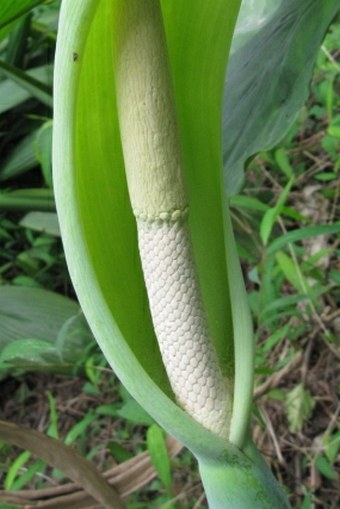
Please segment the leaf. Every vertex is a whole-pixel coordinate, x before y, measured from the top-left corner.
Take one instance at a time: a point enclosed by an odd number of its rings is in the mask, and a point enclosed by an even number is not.
[[[280,195],[275,206],[267,210],[264,215],[260,225],[260,234],[263,244],[266,246],[268,242],[272,229],[277,219],[281,212],[288,197],[290,191],[293,184],[294,179],[291,178]]]
[[[32,454],[28,451],[23,451],[22,453],[18,455],[14,461],[12,463],[6,475],[4,485],[6,490],[10,491],[20,470],[27,462],[30,458]]]
[[[24,339],[18,339],[17,341],[6,344],[3,348],[0,355],[0,362],[3,363],[18,367],[27,367],[42,366],[46,363],[45,356],[50,357],[55,353],[53,346],[47,341],[38,340],[36,339],[26,338]]]
[[[22,489],[33,477],[44,469],[46,465],[44,464],[46,463],[41,460],[37,460],[31,465],[25,469],[24,473],[21,472],[20,475],[15,480],[12,486],[12,490],[14,491],[18,491]],[[3,509],[2,507],[1,505],[1,509]]]
[[[232,48],[234,48],[228,67],[223,108],[223,157],[225,172],[225,179],[229,196],[240,191],[244,177],[244,163],[257,152],[273,148],[283,137],[293,122],[298,111],[306,100],[314,63],[323,38],[331,21],[339,10],[339,0],[286,0],[282,1],[260,0],[255,3],[251,0],[243,0]]]
[[[4,74],[28,92],[34,97],[47,106],[52,107],[52,88],[45,84],[41,82],[24,71],[16,67],[11,65],[0,59],[0,68]]]
[[[44,289],[9,286],[0,286],[0,358],[4,363],[1,368],[6,369],[6,364],[16,367],[60,373],[72,373],[83,368],[82,364],[85,360],[87,353],[94,345],[93,338],[80,311],[78,304],[70,299]],[[61,336],[62,332],[67,338],[67,343]]]
[[[19,504],[14,509],[20,507],[27,506],[28,502],[33,507],[42,505],[47,509],[89,509],[93,509],[98,505],[86,491],[75,483],[63,483],[63,495],[60,497],[60,485],[50,488],[47,496],[45,489],[39,490],[21,490],[19,494],[11,493],[5,493],[0,489],[0,504],[1,509],[5,509],[4,501],[6,501]],[[103,474],[108,481],[123,498],[136,491],[155,478],[157,474],[154,469],[148,452],[145,451],[136,455],[130,459],[112,468]],[[183,446],[173,438],[167,437],[166,442],[170,457],[174,457],[182,450]],[[109,448],[113,447],[117,450],[117,444],[109,444]],[[122,448],[118,446],[119,454],[123,454]]]
[[[50,416],[50,423],[46,434],[52,438],[58,439],[59,437],[58,426],[58,414],[56,406],[56,401],[51,392],[47,391],[47,396],[49,404]]]
[[[288,392],[286,396],[285,407],[289,424],[289,428],[292,433],[296,433],[302,431],[304,424],[312,415],[315,404],[315,401],[312,396],[310,392],[303,387],[305,386],[301,383],[295,386],[292,390]]]
[[[269,209],[268,205],[255,198],[241,195],[234,195],[229,198],[229,202],[230,206],[231,206],[252,210],[265,212]]]
[[[275,345],[285,337],[289,337],[289,332],[291,327],[288,323],[286,325],[280,328],[267,338],[264,344],[261,348],[262,353],[266,353],[273,349]]]
[[[1,167],[0,172],[0,181],[4,181],[15,177],[37,166],[34,150],[34,144],[38,131],[33,130],[17,144]]]
[[[22,87],[11,79],[6,79],[0,82],[0,96],[2,99],[0,103],[0,114],[4,113],[21,104],[33,96],[32,95],[29,90]],[[44,84],[49,85],[51,81],[51,73],[52,69],[50,65],[44,65],[42,66],[26,70],[25,73],[32,78]]]
[[[305,280],[304,282],[304,277],[297,267],[293,260],[287,255],[284,252],[278,251],[275,256],[278,264],[283,273],[286,278],[299,293],[306,293],[305,289],[307,288]]]
[[[107,509],[124,509],[125,505],[120,497],[89,461],[88,461],[73,449],[56,440],[46,436],[38,431],[28,429],[9,422],[0,421],[0,438],[14,445],[32,452],[39,457],[51,465],[61,470],[70,478],[81,485],[94,499],[100,501]]]
[[[84,434],[85,434],[87,427],[95,420],[96,416],[96,415],[93,411],[89,411],[84,417],[75,424],[67,434],[63,442],[67,445],[71,445],[80,436]]]
[[[44,2],[46,0],[15,0],[15,2],[12,0],[1,0],[0,13],[0,29],[28,12],[36,6]]]
[[[323,439],[323,443],[325,451],[325,454],[328,460],[332,463],[334,463],[338,454],[340,447],[340,430],[330,435],[326,432],[326,433]]]
[[[337,478],[337,474],[332,465],[326,457],[322,455],[317,455],[315,462],[315,464],[318,470],[322,475],[331,480],[336,480]]]
[[[45,182],[48,187],[52,188],[52,129],[53,125],[51,120],[49,120],[43,124],[39,130],[35,142],[35,154],[36,160],[40,163]]]
[[[286,149],[280,148],[275,151],[275,159],[277,164],[284,174],[285,174],[288,179],[292,179],[294,176],[294,172],[289,160]]]
[[[273,253],[291,243],[314,237],[321,235],[328,235],[335,234],[340,232],[340,222],[335,222],[334,224],[316,225],[289,231],[282,236],[278,238],[274,239],[268,247],[266,251],[268,255]]]
[[[55,210],[54,198],[52,190],[41,188],[36,189],[20,189],[9,192],[0,192],[0,210],[32,210],[51,211]]]
[[[310,490],[305,496],[303,500],[303,502],[301,506],[301,509],[312,509],[312,493]]]
[[[53,212],[30,212],[22,218],[20,222],[20,226],[42,232],[45,232],[51,235],[59,237],[60,235],[60,231],[58,221],[57,214]]]
[[[171,470],[169,456],[166,444],[163,430],[157,425],[153,423],[149,428],[147,432],[147,445],[150,456],[153,464],[164,486],[169,490],[172,485]]]
[[[315,299],[320,296],[329,291],[333,287],[329,285],[324,287],[318,286],[313,287],[309,292],[308,295],[290,295],[283,297],[275,299],[270,302],[261,310],[261,314],[266,315],[271,312],[275,311],[274,315],[278,316],[278,311],[292,306],[296,309],[296,304],[303,301],[311,299]],[[291,315],[291,309],[286,313]]]

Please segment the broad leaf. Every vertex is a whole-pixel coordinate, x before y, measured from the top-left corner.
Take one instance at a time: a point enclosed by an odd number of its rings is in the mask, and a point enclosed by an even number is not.
[[[1,0],[0,11],[0,29],[28,12],[33,8],[38,5],[44,2],[46,0]]]
[[[0,82],[0,113],[3,113],[22,103],[32,97],[32,95],[28,89],[15,82],[11,79],[6,79]],[[27,75],[46,85],[50,85],[51,81],[51,66],[47,65],[44,65],[39,67],[30,69],[25,71]]]
[[[24,449],[28,449],[51,465],[61,470],[74,481],[82,486],[84,490],[108,509],[123,509],[126,507],[121,498],[115,490],[92,464],[75,450],[56,440],[46,436],[42,433],[37,431],[22,427],[10,422],[0,421],[0,438],[11,444],[15,445]]]
[[[62,373],[73,373],[82,370],[87,356],[94,344],[94,340],[80,311],[78,304],[72,300],[52,292],[36,288],[30,288],[10,286],[0,286],[0,352],[1,374],[5,373],[7,367]]]
[[[35,155],[34,148],[34,144],[39,130],[32,131],[17,144],[3,164],[0,169],[0,182],[2,182],[15,177],[30,170],[38,165]]]
[[[26,214],[20,222],[20,226],[42,232],[45,232],[51,235],[59,237],[60,236],[60,232],[57,215],[55,212],[41,212],[33,211]]]
[[[24,210],[51,211],[55,210],[54,198],[53,193],[50,189],[40,188],[34,189],[20,189],[8,192],[0,192],[0,210]]]
[[[244,177],[244,166],[248,158],[260,151],[271,149],[280,141],[293,122],[298,111],[306,100],[314,63],[323,38],[330,23],[340,8],[338,0],[243,0],[232,48],[233,52],[228,66],[223,111],[223,154],[226,184],[229,196],[240,191]]]
[[[51,107],[52,105],[52,88],[47,84],[40,81],[31,74],[15,67],[15,66],[9,64],[2,60],[0,60],[0,68],[3,74],[8,77],[25,90],[32,96],[36,98],[44,104]],[[45,66],[46,71],[50,66]]]

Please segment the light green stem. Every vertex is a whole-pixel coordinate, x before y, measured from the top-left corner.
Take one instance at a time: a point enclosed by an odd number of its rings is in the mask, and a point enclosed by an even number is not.
[[[172,387],[178,402],[189,414],[201,424],[218,435],[227,438],[232,404],[231,388],[223,378],[208,326],[201,295],[187,220],[188,206],[182,167],[182,160],[164,31],[159,0],[131,0],[127,2],[121,2],[117,22],[119,33],[116,61],[116,88],[122,144],[131,204],[137,220],[139,248],[151,313],[164,364]]]
[[[290,509],[290,505],[284,493],[270,470],[253,444],[249,443],[242,452],[235,447],[229,446],[228,450],[220,461],[207,458],[199,458],[199,469],[210,509]]]

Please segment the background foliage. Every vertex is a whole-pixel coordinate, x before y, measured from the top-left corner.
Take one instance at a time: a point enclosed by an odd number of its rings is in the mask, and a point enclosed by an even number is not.
[[[54,206],[51,173],[51,79],[59,2],[33,2],[38,5],[31,11],[32,2],[22,1],[22,12],[28,12],[10,25],[0,27],[0,243],[0,350],[0,418],[27,425],[74,445],[103,471],[148,449],[160,476],[150,484],[129,498],[129,507],[206,507],[194,460],[186,450],[170,462],[164,443],[163,434],[146,414],[127,394],[107,368],[76,303],[65,264]],[[339,355],[337,340],[340,331],[339,298],[339,196],[340,109],[339,54],[340,26],[335,22],[331,27],[318,55],[308,100],[279,146],[259,154],[248,164],[246,184],[241,192],[229,199],[255,326],[257,343],[256,358],[257,383],[253,416],[253,437],[280,480],[287,487],[293,507],[335,509],[340,501],[337,468],[339,464],[340,432],[338,425],[339,404],[336,392],[340,382],[335,360]],[[0,473],[3,490],[37,489],[64,483],[63,474],[32,455],[0,442]],[[8,20],[12,18],[8,1]]]

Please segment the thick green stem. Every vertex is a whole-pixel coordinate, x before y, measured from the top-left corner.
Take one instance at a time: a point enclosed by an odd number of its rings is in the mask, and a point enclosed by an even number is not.
[[[290,509],[289,503],[284,493],[266,464],[253,444],[249,444],[245,447],[243,452],[236,448],[229,447],[228,451],[220,461],[212,460],[208,458],[199,459],[199,466],[201,477],[205,490],[210,509]]]

